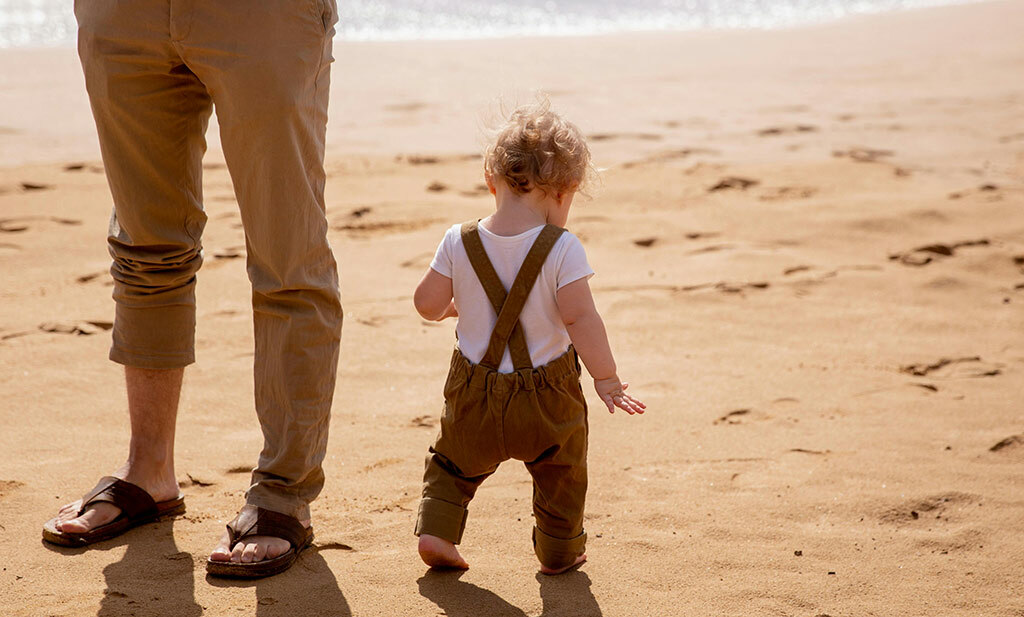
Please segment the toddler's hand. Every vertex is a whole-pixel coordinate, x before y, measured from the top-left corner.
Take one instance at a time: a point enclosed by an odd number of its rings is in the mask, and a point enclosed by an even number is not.
[[[645,404],[639,400],[632,397],[624,392],[628,387],[628,383],[621,383],[617,376],[601,379],[594,379],[594,385],[595,389],[602,400],[607,406],[610,413],[614,413],[614,408],[618,407],[631,415],[636,414],[643,414],[646,408]]]

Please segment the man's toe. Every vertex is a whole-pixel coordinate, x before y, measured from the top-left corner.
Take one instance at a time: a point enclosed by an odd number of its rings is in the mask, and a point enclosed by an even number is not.
[[[247,544],[242,552],[241,559],[242,563],[250,563],[254,561],[254,557],[256,552],[257,544]]]

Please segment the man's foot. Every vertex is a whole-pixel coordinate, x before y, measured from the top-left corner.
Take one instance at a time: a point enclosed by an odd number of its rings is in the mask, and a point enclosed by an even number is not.
[[[81,498],[62,507],[59,511],[54,526],[56,530],[66,533],[83,533],[95,529],[116,519],[122,513],[119,507],[107,502],[93,504],[79,517],[78,512],[81,507]],[[172,471],[140,472],[126,464],[111,475],[136,485],[145,490],[157,503],[174,499],[179,496],[180,492]]]
[[[212,561],[243,563],[250,563],[273,559],[287,552],[291,547],[290,542],[280,537],[266,536],[248,536],[231,547],[229,533],[225,531],[216,547],[210,555]],[[308,529],[311,523],[310,519],[298,521],[304,527]]]
[[[585,553],[577,557],[576,561],[572,564],[559,569],[553,569],[542,565],[540,569],[540,573],[547,575],[556,575],[561,574],[577,567],[584,563],[587,558]]]
[[[433,568],[444,568],[469,569],[469,564],[460,555],[455,545],[451,542],[435,536],[424,534],[419,537],[418,551],[424,563]]]

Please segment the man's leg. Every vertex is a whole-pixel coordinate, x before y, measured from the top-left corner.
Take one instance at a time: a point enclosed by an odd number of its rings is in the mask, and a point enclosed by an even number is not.
[[[237,196],[246,236],[247,269],[253,287],[255,404],[265,441],[247,496],[248,504],[294,517],[307,526],[311,517],[309,507],[324,485],[323,464],[338,361],[342,316],[335,259],[328,243],[324,198],[325,173],[323,167],[333,28],[333,3],[327,0],[306,3],[272,0],[255,4],[247,0],[197,4],[183,48],[184,57],[208,87],[215,102],[225,156]],[[210,557],[215,560],[256,561],[287,551],[288,543],[282,539],[257,536],[230,547],[225,536]],[[230,53],[221,53],[225,44],[230,42]],[[225,42],[224,32],[229,29],[233,36]]]
[[[125,373],[131,429],[131,438],[127,462],[112,475],[136,485],[147,491],[158,502],[172,499],[179,494],[173,461],[175,423],[184,369],[148,369],[125,367]],[[57,529],[64,532],[81,533],[112,521],[121,511],[111,503],[100,503],[87,510],[81,517],[75,517],[81,505],[79,500],[63,507],[58,516]]]
[[[204,87],[175,54],[167,27],[166,3],[155,0],[140,0],[128,11],[116,0],[94,0],[78,3],[79,50],[114,207],[109,238],[116,310],[111,359],[124,365],[132,434],[127,462],[113,475],[143,487],[157,502],[178,496],[173,463],[174,428],[184,366],[193,361],[195,274],[201,263],[199,238],[206,219],[201,206],[201,161],[205,146],[204,133],[212,105]],[[120,510],[108,504],[98,504],[76,519],[77,503],[62,508],[60,530],[81,532],[113,520]]]

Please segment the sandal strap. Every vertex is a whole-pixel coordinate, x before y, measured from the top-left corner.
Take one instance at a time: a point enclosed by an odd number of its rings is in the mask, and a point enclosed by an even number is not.
[[[101,478],[97,485],[82,498],[82,503],[77,516],[82,515],[90,505],[98,503],[110,503],[121,509],[122,515],[131,518],[135,518],[152,514],[158,511],[157,505],[148,492],[136,485],[112,476],[106,476]]]
[[[239,541],[252,536],[268,536],[281,538],[290,542],[293,547],[298,548],[304,545],[309,531],[294,517],[252,505],[245,505],[232,522],[227,525],[230,541],[232,547]]]

